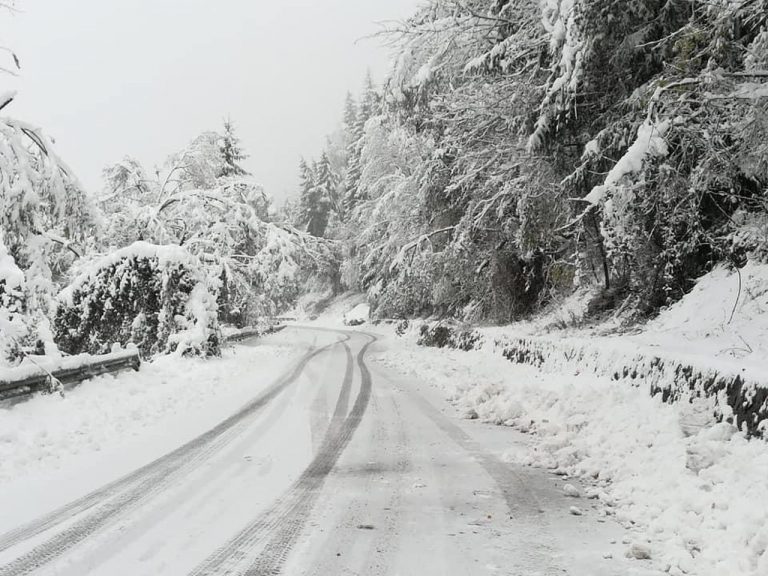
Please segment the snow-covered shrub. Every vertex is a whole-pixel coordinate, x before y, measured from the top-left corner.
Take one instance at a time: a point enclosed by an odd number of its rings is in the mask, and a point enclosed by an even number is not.
[[[114,343],[136,345],[144,357],[167,353],[215,355],[219,352],[220,343],[215,296],[211,291],[200,261],[183,248],[176,246],[158,246],[140,242],[117,251],[102,259],[80,275],[59,297],[54,326],[57,343],[63,351],[71,354],[108,352]]]
[[[420,327],[420,334],[417,344],[420,346],[442,348],[450,348],[465,351],[469,351],[477,349],[482,343],[483,337],[479,332],[467,329],[460,326],[453,327],[440,323],[432,325],[424,324]]]
[[[453,329],[443,325],[431,326],[425,324],[420,327],[420,336],[417,343],[421,346],[430,347],[443,348],[448,346],[453,336]]]
[[[405,335],[410,327],[410,323],[408,319],[403,319],[398,321],[396,325],[395,332],[397,336],[401,337],[405,336]]]

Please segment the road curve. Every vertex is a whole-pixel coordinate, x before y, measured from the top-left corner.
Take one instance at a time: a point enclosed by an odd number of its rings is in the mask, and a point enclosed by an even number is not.
[[[457,420],[435,390],[369,364],[369,354],[384,345],[365,333],[296,327],[295,334],[318,334],[325,342],[306,351],[282,377],[224,422],[165,456],[60,509],[0,537],[0,576],[33,574],[67,576],[102,575],[271,575],[462,576],[467,574],[586,575],[641,574],[605,561],[595,543],[615,535],[611,527],[568,515],[568,504],[546,473],[510,466],[499,455],[512,439],[508,430]]]

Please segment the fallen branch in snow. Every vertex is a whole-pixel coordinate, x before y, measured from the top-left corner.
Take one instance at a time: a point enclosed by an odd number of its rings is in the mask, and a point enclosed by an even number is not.
[[[736,299],[734,303],[732,311],[729,319],[728,324],[731,324],[734,318],[735,313],[736,313],[739,301],[741,297],[742,287],[742,278],[740,269],[737,266],[736,269],[738,276],[738,290]]]

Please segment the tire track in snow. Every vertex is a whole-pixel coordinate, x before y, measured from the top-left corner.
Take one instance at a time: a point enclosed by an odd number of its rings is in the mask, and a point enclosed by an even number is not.
[[[318,349],[310,350],[290,371],[233,415],[205,433],[170,453],[148,464],[134,472],[59,509],[0,537],[0,552],[7,550],[18,544],[73,519],[84,512],[94,511],[61,532],[0,568],[0,576],[20,576],[28,574],[62,555],[68,550],[86,539],[110,521],[132,510],[170,485],[180,476],[194,468],[234,438],[244,427],[244,422],[251,416],[262,409],[298,379],[310,361],[336,344],[334,343]]]
[[[395,479],[387,504],[390,514],[384,522],[382,528],[371,541],[366,556],[370,559],[365,574],[386,574],[392,557],[392,552],[396,548],[397,528],[402,516],[403,510],[402,504],[406,486],[406,474],[412,467],[410,442],[405,423],[401,415],[399,407],[395,399],[391,398],[393,410],[397,417],[398,427],[397,439],[394,450],[397,455],[394,464],[393,472]]]
[[[344,498],[332,504],[345,510],[335,531],[328,534],[317,548],[321,553],[311,558],[310,569],[304,576],[322,576],[352,572],[373,576],[387,574],[389,563],[395,552],[398,526],[402,515],[402,502],[406,487],[406,475],[413,465],[410,456],[410,442],[398,403],[390,394],[383,403],[384,397],[373,396],[374,407],[381,406],[387,414],[388,420],[379,415],[371,431],[372,461],[360,471],[364,476],[360,493],[366,495],[349,499]],[[355,547],[366,545],[365,552],[354,557],[363,559],[362,563],[350,565],[349,560]],[[361,531],[359,527],[370,524],[375,517],[380,522],[375,531]],[[375,479],[385,473],[391,475],[393,480],[383,485],[375,483]],[[344,558],[334,555],[334,549],[345,549]],[[393,437],[392,430],[398,431]]]
[[[245,431],[225,449],[230,454],[223,459],[219,457],[223,450],[216,454],[210,464],[204,461],[198,469],[186,471],[194,473],[203,470],[202,476],[196,476],[189,483],[187,475],[182,479],[181,490],[171,490],[156,495],[151,507],[145,506],[135,515],[128,519],[126,526],[121,526],[119,530],[106,530],[106,538],[100,538],[100,533],[95,536],[100,539],[92,545],[94,554],[88,554],[67,565],[61,572],[61,576],[79,576],[94,569],[110,559],[173,512],[183,502],[197,501],[204,502],[211,498],[219,491],[227,489],[226,480],[237,470],[225,465],[233,460],[243,467],[242,454],[247,452],[250,446],[265,434],[281,417],[300,389],[295,388],[283,394],[270,405],[273,407],[265,418],[259,420],[255,426],[249,422]],[[310,363],[302,375],[311,377],[313,367],[320,362]],[[345,351],[341,341],[334,345],[331,350]]]
[[[555,546],[551,539],[547,521],[539,499],[534,492],[535,482],[524,479],[511,467],[486,450],[448,417],[417,392],[404,387],[405,392],[428,418],[460,448],[470,455],[487,474],[499,490],[512,520],[516,520],[526,526],[535,526],[535,531],[524,531],[520,534],[518,543],[525,560],[532,566],[536,566],[542,576],[563,574],[563,569],[555,563]]]
[[[357,429],[369,404],[372,388],[372,377],[364,361],[364,356],[375,338],[369,335],[370,341],[363,346],[357,356],[357,362],[361,375],[360,391],[348,416],[344,419],[351,386],[353,361],[350,354],[345,380],[329,429],[317,455],[285,495],[255,521],[244,529],[192,572],[190,576],[205,576],[235,574],[249,576],[279,574],[287,556],[301,532],[328,476]],[[261,545],[261,549],[254,561],[254,554]]]

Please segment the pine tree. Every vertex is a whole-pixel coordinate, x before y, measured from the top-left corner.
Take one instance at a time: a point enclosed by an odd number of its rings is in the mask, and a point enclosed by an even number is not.
[[[365,82],[360,102],[355,109],[354,120],[350,114],[345,113],[345,129],[349,130],[348,161],[345,182],[345,196],[342,204],[344,213],[350,214],[363,199],[360,193],[359,184],[362,173],[361,156],[366,122],[381,112],[381,97],[377,91],[371,75],[368,71]]]
[[[301,191],[301,217],[302,223],[310,234],[317,237],[323,237],[326,231],[334,205],[337,201],[336,196],[337,179],[332,169],[327,153],[323,153],[320,162],[314,161],[311,168],[302,158],[300,165]]]
[[[364,84],[363,91],[360,99],[359,110],[357,121],[359,127],[364,128],[366,122],[381,112],[381,96],[377,90],[371,73],[368,71]]]
[[[314,185],[314,176],[313,171],[307,163],[305,159],[301,157],[299,166],[300,184],[300,196],[302,204],[304,204],[310,193]]]
[[[235,128],[231,119],[227,118],[224,123],[224,134],[220,145],[221,149],[221,153],[224,161],[224,165],[220,172],[219,177],[240,176],[246,175],[247,171],[242,168],[238,163],[248,158],[240,146],[240,140],[235,134]]]
[[[346,96],[343,121],[343,128],[348,135],[352,133],[357,122],[358,108],[356,103],[351,93],[348,92]]]
[[[323,152],[318,166],[317,179],[317,185],[320,189],[320,193],[324,201],[330,209],[338,213],[342,211],[340,199],[338,197],[338,178],[334,172],[327,152]]]

